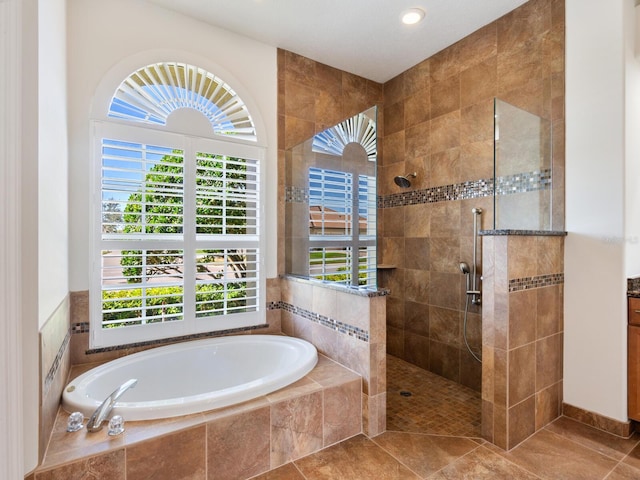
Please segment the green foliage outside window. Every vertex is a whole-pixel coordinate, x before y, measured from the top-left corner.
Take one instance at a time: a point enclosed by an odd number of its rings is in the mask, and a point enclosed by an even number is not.
[[[196,222],[198,235],[243,234],[247,228],[247,202],[242,199],[242,193],[246,188],[246,166],[242,160],[232,159],[224,165],[221,158],[208,154],[199,154],[197,162]],[[145,176],[144,191],[131,194],[121,215],[124,222],[123,234],[181,234],[183,227],[183,157],[176,155],[166,155]],[[243,249],[198,251],[196,270],[198,277],[208,282],[196,284],[196,316],[220,315],[229,310],[241,311],[246,304],[246,282],[247,256]],[[143,315],[148,323],[182,319],[183,286],[155,287],[146,283],[144,288],[113,290],[103,290],[103,323],[113,322],[110,326],[137,325]],[[143,279],[170,275],[175,278],[183,276],[183,260],[181,250],[159,250],[147,251],[144,259],[146,267],[143,275],[143,252],[139,250],[123,250],[120,263],[128,284],[143,284]],[[223,268],[231,271],[237,282],[216,283],[230,273],[214,266],[227,259]],[[109,212],[110,218],[117,218],[118,212]]]

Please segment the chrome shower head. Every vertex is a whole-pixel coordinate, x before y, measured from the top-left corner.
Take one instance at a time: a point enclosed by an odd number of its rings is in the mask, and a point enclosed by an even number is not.
[[[460,271],[464,274],[466,275],[470,273],[470,269],[469,265],[465,262],[460,262],[459,267]]]
[[[395,176],[394,181],[399,187],[403,188],[407,188],[411,186],[411,182],[408,178],[416,178],[417,173],[415,172],[413,173],[407,174],[404,176]]]

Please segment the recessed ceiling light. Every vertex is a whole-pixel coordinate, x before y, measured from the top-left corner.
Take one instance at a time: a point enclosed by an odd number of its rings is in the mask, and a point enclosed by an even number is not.
[[[425,17],[425,13],[422,9],[418,8],[411,8],[404,11],[401,15],[401,19],[404,24],[411,25],[419,23]]]

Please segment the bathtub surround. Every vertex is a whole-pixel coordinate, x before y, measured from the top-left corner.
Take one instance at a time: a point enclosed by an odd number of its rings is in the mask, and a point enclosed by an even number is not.
[[[491,236],[489,232],[482,232],[484,272],[482,343],[483,347],[482,382],[482,437],[505,450],[510,450],[562,414],[563,303],[564,267],[564,236],[556,234],[541,236],[511,234]]]
[[[83,430],[70,434],[65,431],[68,413],[59,412],[44,463],[35,471],[35,480],[74,478],[85,471],[99,472],[100,478],[198,478],[234,479],[246,478],[265,472],[361,433],[361,377],[323,356],[319,356],[318,365],[303,379],[274,393],[237,405],[213,411],[156,421],[127,422],[124,434],[110,438],[105,431],[90,434]],[[72,376],[83,371],[83,367],[73,368]]]

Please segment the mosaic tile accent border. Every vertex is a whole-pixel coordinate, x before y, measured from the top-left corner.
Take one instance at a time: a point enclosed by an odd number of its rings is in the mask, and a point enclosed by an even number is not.
[[[496,195],[505,195],[517,193],[523,193],[550,189],[552,184],[551,169],[541,169],[543,170],[517,174],[513,175],[497,177],[496,186]]]
[[[428,188],[427,189],[415,190],[383,196],[378,196],[377,208],[387,208],[410,205],[467,199],[484,197],[493,195],[493,179],[480,179],[482,180],[470,181],[461,183]]]
[[[43,398],[47,395],[62,363],[62,359],[69,345],[71,337],[71,329],[69,329],[66,335],[46,376],[45,376],[43,388]]]
[[[564,273],[557,273],[555,274],[548,274],[531,277],[524,277],[509,280],[509,292],[513,292],[556,285],[563,284],[564,282]]]
[[[494,195],[494,178],[489,178],[460,183],[404,192],[377,197],[377,208],[387,208],[419,204],[432,203],[485,197]],[[498,195],[504,195],[518,193],[523,193],[551,189],[551,169],[543,169],[543,170],[498,177],[495,188]]]
[[[285,302],[279,302],[281,309],[307,319],[313,322],[324,326],[336,331],[358,339],[365,342],[369,343],[369,332],[365,330],[325,316],[290,304]]]
[[[92,349],[89,349],[84,353],[89,354],[99,353],[146,346],[157,346],[191,340],[201,339],[206,338],[219,337],[231,334],[238,333],[260,329],[269,327],[268,323],[258,325],[217,331],[213,332],[206,332],[202,333],[149,341],[140,342],[123,345],[119,345]]]
[[[79,322],[71,325],[71,330],[72,334],[89,333],[90,331],[90,326],[89,322]]]
[[[285,188],[285,202],[290,203],[309,203],[309,193],[308,188],[300,187],[296,186],[286,185]]]

